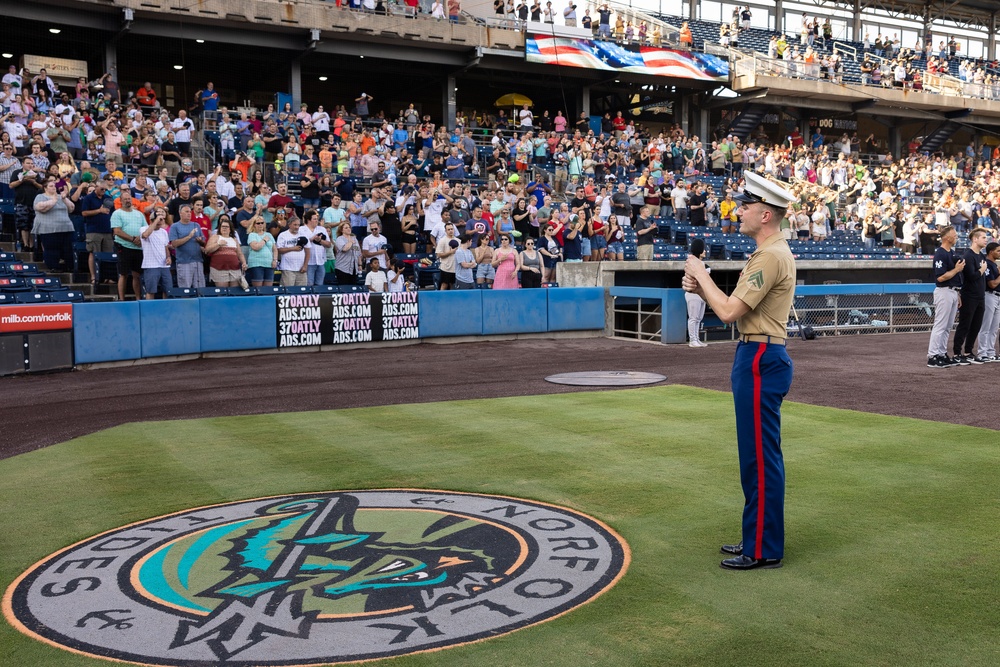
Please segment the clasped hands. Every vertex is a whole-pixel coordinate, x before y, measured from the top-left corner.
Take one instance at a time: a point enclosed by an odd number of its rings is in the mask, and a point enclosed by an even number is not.
[[[682,281],[682,287],[686,292],[697,293],[701,293],[701,286],[699,280],[702,277],[708,275],[706,271],[704,262],[693,255],[689,255],[685,263],[685,272]]]

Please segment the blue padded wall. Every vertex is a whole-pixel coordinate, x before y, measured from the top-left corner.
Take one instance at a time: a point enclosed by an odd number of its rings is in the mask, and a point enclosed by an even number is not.
[[[164,299],[162,300],[144,300],[139,302],[140,311],[142,354],[142,358],[200,353],[200,311],[196,299]]]
[[[140,308],[138,302],[123,302],[121,303],[78,303],[73,305],[75,351],[75,362],[79,364],[138,359],[142,354],[140,328]]]
[[[239,296],[192,299],[201,309],[201,332],[200,336],[201,352],[277,348],[277,329],[276,296]]]
[[[420,292],[419,297],[419,330],[420,338],[472,335],[481,335],[483,331],[483,290],[473,289],[471,290],[455,290],[432,292]]]
[[[605,289],[600,287],[583,287],[575,288],[545,289],[548,299],[548,331],[592,330],[605,328]]]
[[[483,308],[483,335],[497,334],[546,332],[548,329],[547,311],[548,307],[547,289],[535,289],[521,290],[482,290]]]

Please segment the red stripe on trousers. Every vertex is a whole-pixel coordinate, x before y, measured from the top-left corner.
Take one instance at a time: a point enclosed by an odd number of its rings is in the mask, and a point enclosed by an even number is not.
[[[754,558],[762,559],[762,543],[764,523],[765,503],[765,477],[763,455],[761,406],[761,387],[760,360],[766,349],[766,343],[760,343],[754,359],[752,369],[754,381],[754,421],[758,482],[758,503]]]

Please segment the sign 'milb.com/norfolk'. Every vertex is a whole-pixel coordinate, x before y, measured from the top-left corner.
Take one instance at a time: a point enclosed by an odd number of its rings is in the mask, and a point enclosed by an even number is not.
[[[276,298],[278,347],[289,347],[415,339],[419,337],[419,296],[417,292],[397,292],[383,294],[361,293],[348,293],[325,295],[302,294],[298,295],[281,295]]]
[[[318,665],[380,658],[445,648],[494,637],[553,618],[597,597],[621,579],[629,563],[629,549],[621,537],[595,519],[566,508],[515,498],[441,491],[399,489],[325,492],[248,500],[180,512],[116,529],[75,544],[37,563],[12,584],[3,598],[4,616],[21,631],[50,644],[84,654],[150,665],[183,665],[187,667]]]

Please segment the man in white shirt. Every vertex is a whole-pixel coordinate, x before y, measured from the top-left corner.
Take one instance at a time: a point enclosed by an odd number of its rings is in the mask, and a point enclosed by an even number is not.
[[[309,238],[302,234],[300,228],[300,222],[298,218],[292,218],[288,224],[288,229],[280,233],[277,239],[277,245],[279,256],[279,269],[281,273],[281,285],[286,286],[292,286],[307,285],[309,260],[311,252]]]
[[[174,132],[177,146],[182,155],[187,156],[191,156],[191,133],[194,128],[192,121],[187,116],[187,112],[183,109],[178,112],[178,117],[170,124]]]
[[[16,92],[21,93],[21,89],[23,81],[16,65],[10,64],[8,73],[3,76],[2,83],[9,84],[12,88],[16,88]]]
[[[162,291],[165,298],[169,290],[173,287],[170,269],[171,258],[167,248],[170,244],[166,227],[166,219],[162,217],[157,217],[152,225],[146,225],[140,229],[140,239],[142,250],[142,281],[145,292],[145,299],[150,300],[155,299],[158,292]]]
[[[524,104],[519,113],[521,127],[529,130],[533,128],[533,114],[529,108],[529,104]]]
[[[430,232],[438,225],[442,222],[442,213],[447,205],[453,201],[449,194],[449,187],[445,184],[438,188],[434,188],[429,191],[426,198],[423,203],[423,208],[425,216],[424,229],[425,232]],[[428,242],[427,252],[430,253],[434,252],[434,246]]]
[[[455,228],[453,224],[449,222],[444,225],[444,236],[437,242],[436,249],[436,255],[439,262],[441,277],[439,289],[444,290],[448,290],[453,288],[455,283],[455,255],[460,246],[460,242],[455,235]]]
[[[324,107],[321,105],[317,107],[317,111],[313,113],[311,118],[313,127],[317,137],[321,144],[325,143],[329,140],[330,126],[330,117],[328,113],[324,111]]]
[[[362,254],[366,261],[377,260],[380,268],[384,269],[388,268],[387,250],[388,242],[386,238],[380,234],[380,224],[372,221],[369,225],[369,233],[362,242]]]
[[[685,222],[689,219],[688,200],[690,196],[686,188],[682,182],[677,182],[675,186],[671,191],[670,195],[675,219],[678,222]]]

